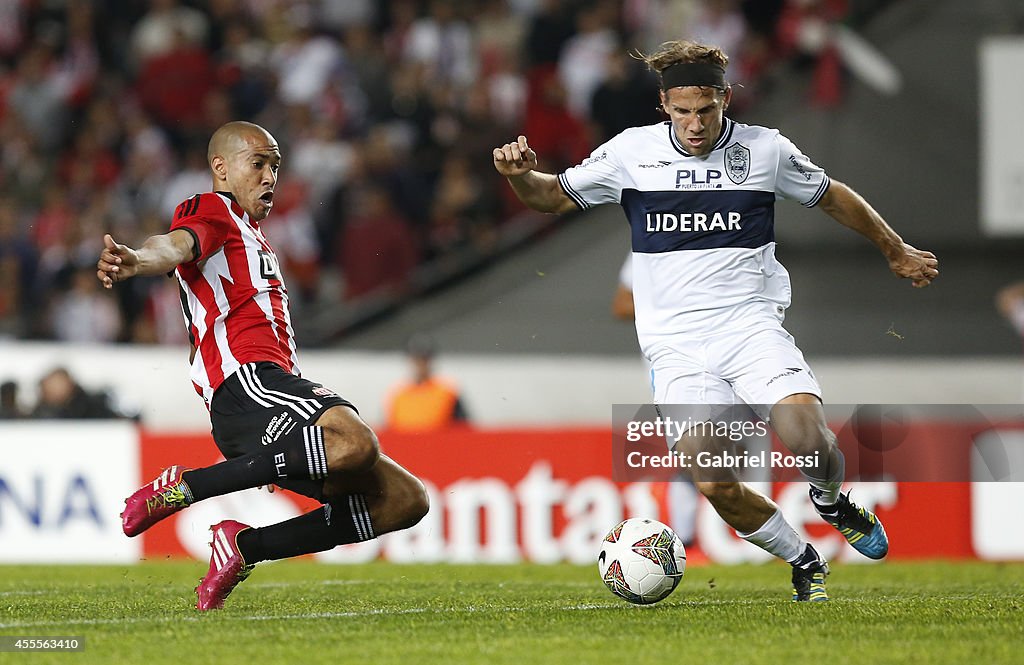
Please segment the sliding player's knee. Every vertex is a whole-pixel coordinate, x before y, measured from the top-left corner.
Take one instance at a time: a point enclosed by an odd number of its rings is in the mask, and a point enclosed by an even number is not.
[[[418,523],[427,513],[429,509],[429,496],[423,483],[411,475],[397,490],[394,494],[394,499],[396,503],[396,512],[399,516],[398,520],[401,524],[400,528],[408,528]]]
[[[372,429],[353,412],[343,407],[335,407],[341,411],[330,410],[316,423],[323,428],[325,448],[329,470],[357,473],[369,470],[376,464],[380,451],[378,439]]]
[[[328,454],[329,463],[332,470],[340,470],[357,473],[367,471],[375,465],[379,456],[379,443],[375,434],[367,425],[354,431],[347,431],[335,441]],[[333,462],[329,461],[333,458]]]

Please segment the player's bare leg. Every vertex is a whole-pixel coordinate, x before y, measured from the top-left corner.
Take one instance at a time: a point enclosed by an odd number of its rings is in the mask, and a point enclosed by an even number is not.
[[[834,434],[828,427],[821,402],[816,395],[801,393],[788,396],[773,407],[771,413],[771,425],[787,448],[797,456],[816,455],[820,465],[815,469],[804,473],[811,485],[809,492],[813,504],[821,517],[837,529],[858,552],[872,559],[881,559],[888,553],[888,539],[882,524],[874,513],[852,502],[848,495],[840,492],[845,473],[845,463]]]
[[[386,455],[381,454],[373,468],[361,474],[339,474],[329,477],[323,489],[327,499],[336,500],[354,494],[361,494],[365,499],[374,532],[379,535],[412,527],[424,517],[429,509],[429,498],[422,482]]]
[[[738,480],[733,469],[692,469],[697,490],[705,496],[725,522],[735,529],[739,536],[791,564],[792,568],[793,601],[828,601],[824,582],[828,572],[827,563],[807,541],[799,535],[787,521],[778,507],[771,499]],[[692,455],[702,450],[725,451],[732,445],[725,439],[684,435],[676,444],[676,451]]]
[[[379,443],[374,432],[354,410],[344,406],[335,406],[325,411],[314,424],[322,430],[327,467],[330,474],[343,473],[359,473],[373,468],[379,456]]]

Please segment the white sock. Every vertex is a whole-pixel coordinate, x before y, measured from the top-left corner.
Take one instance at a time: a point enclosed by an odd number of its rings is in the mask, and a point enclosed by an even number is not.
[[[815,491],[812,491],[811,496],[812,502],[822,508],[826,508],[834,506],[838,502],[842,484],[841,482],[831,483],[826,483],[809,479],[809,483]]]
[[[754,532],[747,534],[737,532],[738,536],[760,547],[771,554],[780,558],[791,564],[798,560],[805,550],[807,543],[793,528],[785,519],[781,510],[777,509],[773,515],[759,528]]]
[[[837,447],[836,452],[839,459],[838,468],[828,468],[829,477],[824,480],[813,478],[804,474],[811,486],[817,491],[812,493],[812,501],[820,506],[832,506],[838,502],[841,488],[845,475],[845,459],[841,451]]]

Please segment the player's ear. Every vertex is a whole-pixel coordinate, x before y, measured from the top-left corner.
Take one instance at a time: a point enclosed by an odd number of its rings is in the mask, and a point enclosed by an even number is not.
[[[659,90],[659,109],[665,113],[668,114],[667,104],[667,100],[666,95],[664,90]]]
[[[732,98],[733,90],[732,85],[726,87],[724,95],[723,106],[723,111],[728,108]]]
[[[227,167],[226,161],[221,155],[215,155],[211,160],[210,167],[216,178],[220,180],[226,180],[227,174],[226,175]]]

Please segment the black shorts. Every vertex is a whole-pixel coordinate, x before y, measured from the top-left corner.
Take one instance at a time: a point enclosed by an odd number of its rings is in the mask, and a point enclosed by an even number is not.
[[[285,432],[297,427],[312,426],[328,408],[341,405],[357,411],[351,403],[324,386],[291,374],[272,362],[257,362],[243,365],[220,385],[212,397],[210,408],[213,438],[221,453],[228,459],[261,451],[264,446],[274,442]],[[323,480],[285,480],[274,483],[281,487],[323,501]]]

